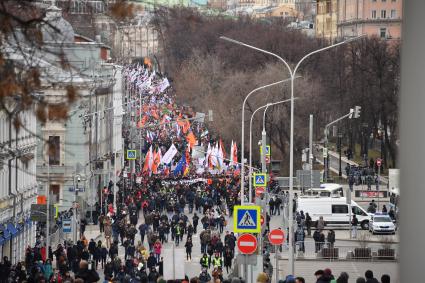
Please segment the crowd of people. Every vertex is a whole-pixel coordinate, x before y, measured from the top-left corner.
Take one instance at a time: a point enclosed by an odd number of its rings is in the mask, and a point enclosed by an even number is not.
[[[135,162],[133,170],[123,170],[117,183],[118,191],[114,194],[114,185],[111,181],[102,191],[105,201],[97,206],[96,221],[103,236],[102,240],[86,239],[85,227],[87,223],[83,215],[80,224],[80,236],[77,242],[66,240],[54,247],[45,248],[43,237],[39,236],[34,246],[26,249],[25,261],[14,265],[5,257],[0,265],[1,282],[98,282],[102,276],[105,282],[167,282],[163,279],[164,271],[163,248],[168,242],[185,249],[187,261],[192,261],[193,235],[199,236],[201,257],[199,261],[201,271],[198,277],[171,282],[235,282],[245,282],[240,278],[229,279],[236,250],[236,235],[232,232],[224,231],[234,206],[240,204],[240,178],[237,164],[223,163],[224,157],[212,164],[208,155],[203,158],[193,159],[192,154],[194,145],[221,144],[219,139],[214,140],[201,121],[188,121],[196,115],[189,109],[176,104],[167,78],[149,69],[148,64],[128,65],[124,70],[124,81],[131,105],[137,100],[137,126],[146,138],[143,153],[147,156],[143,163],[140,159]],[[266,226],[269,230],[270,218],[281,214],[281,208],[287,205],[289,199],[287,194],[273,196],[269,201],[270,213],[266,218]],[[305,237],[304,226],[311,235],[311,217],[297,214],[298,228],[294,235],[297,242],[302,242]],[[271,282],[272,267],[269,260],[265,260],[265,272],[260,274],[256,282]],[[123,128],[125,148],[130,148],[133,139],[130,128]],[[326,270],[317,273],[318,283],[330,282],[331,274]],[[175,149],[168,163],[160,161],[174,145]],[[303,278],[291,276],[281,282],[305,282]],[[313,238],[323,242],[323,233],[316,237],[314,233]],[[346,282],[342,273],[336,282]],[[124,164],[126,169],[132,167],[128,159]],[[328,242],[332,243],[332,235],[327,234]]]

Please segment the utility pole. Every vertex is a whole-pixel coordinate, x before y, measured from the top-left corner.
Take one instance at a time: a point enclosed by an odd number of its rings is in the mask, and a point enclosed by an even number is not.
[[[313,183],[314,185],[313,178],[313,157],[314,159],[313,150],[313,116],[314,115],[310,114],[309,119],[309,154],[310,172],[310,182],[311,180],[310,188],[313,188]]]
[[[339,177],[342,177],[342,162],[341,158],[342,160],[341,154],[342,156],[342,133],[338,133],[338,142],[339,158]]]

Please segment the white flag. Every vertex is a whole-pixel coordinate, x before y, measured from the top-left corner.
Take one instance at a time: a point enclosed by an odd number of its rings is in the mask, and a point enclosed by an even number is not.
[[[173,143],[164,155],[162,159],[161,158],[161,163],[163,164],[167,164],[171,162],[174,157],[177,153],[178,151],[176,147],[175,147]]]

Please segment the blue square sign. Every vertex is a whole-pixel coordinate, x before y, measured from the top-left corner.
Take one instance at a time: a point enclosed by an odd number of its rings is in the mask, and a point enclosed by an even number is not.
[[[137,151],[135,150],[127,150],[127,160],[134,160],[136,159]]]
[[[254,187],[266,187],[267,185],[267,174],[265,173],[255,173],[254,175],[253,173],[254,183]]]
[[[260,206],[234,206],[234,232],[239,233],[259,233],[261,228],[260,221],[260,216],[261,210]]]

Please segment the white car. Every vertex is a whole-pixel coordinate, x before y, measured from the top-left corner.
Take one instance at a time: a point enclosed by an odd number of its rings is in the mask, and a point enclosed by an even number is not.
[[[373,234],[379,233],[386,234],[395,234],[396,228],[396,227],[392,220],[390,216],[386,214],[374,214],[369,224],[369,231]]]

